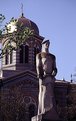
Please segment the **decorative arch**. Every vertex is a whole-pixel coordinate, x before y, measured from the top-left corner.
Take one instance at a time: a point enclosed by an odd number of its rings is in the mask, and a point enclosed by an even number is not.
[[[30,121],[31,121],[31,118],[36,115],[37,111],[37,107],[36,102],[33,98],[29,96],[25,96],[22,101],[23,108],[22,112],[23,110],[23,115],[25,111],[25,118],[24,116],[25,120]],[[21,111],[20,110],[20,112],[21,112]]]

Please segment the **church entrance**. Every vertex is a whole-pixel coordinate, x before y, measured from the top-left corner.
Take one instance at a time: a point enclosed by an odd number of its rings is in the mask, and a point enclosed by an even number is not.
[[[36,112],[36,108],[34,104],[31,104],[29,107],[29,121],[31,121],[31,119],[34,115],[35,117]]]

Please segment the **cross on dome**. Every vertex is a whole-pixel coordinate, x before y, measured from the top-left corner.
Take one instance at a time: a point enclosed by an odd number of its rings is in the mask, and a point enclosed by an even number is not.
[[[21,3],[21,16],[23,17],[24,16],[23,9],[23,3]]]

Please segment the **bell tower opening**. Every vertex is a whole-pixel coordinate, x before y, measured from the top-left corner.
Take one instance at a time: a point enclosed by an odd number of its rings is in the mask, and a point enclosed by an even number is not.
[[[26,44],[25,46],[25,63],[28,63],[29,61],[29,48]]]
[[[12,64],[13,60],[13,51],[11,51],[10,56],[10,64]]]
[[[5,65],[9,64],[8,63],[9,57],[8,50],[6,48],[5,60]]]
[[[20,48],[20,63],[28,63],[29,61],[29,49],[28,45],[21,45]]]

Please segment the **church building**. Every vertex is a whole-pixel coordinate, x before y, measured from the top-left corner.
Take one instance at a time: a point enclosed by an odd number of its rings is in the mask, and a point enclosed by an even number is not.
[[[34,31],[34,36],[29,38],[25,43],[26,44],[21,45],[19,50],[13,50],[12,53],[8,54],[8,50],[6,50],[6,54],[3,56],[2,60],[2,64],[0,82],[0,107],[1,105],[0,112],[0,120],[3,121],[31,121],[31,118],[36,115],[37,115],[38,107],[38,99],[39,89],[38,91],[39,84],[36,71],[36,54],[40,52],[41,50],[41,44],[44,39],[44,37],[39,34],[39,29],[37,25],[32,21],[26,18],[22,12],[22,15],[17,19],[17,23],[15,24],[13,24],[7,25],[11,27],[8,33],[4,34],[2,40],[1,38],[0,43],[2,43],[2,47],[4,47],[7,43],[9,40],[9,34],[11,35],[14,31],[16,28],[16,24],[18,24],[17,25],[22,23],[24,27],[27,27]],[[56,80],[54,89],[56,102],[57,110],[60,119],[65,119],[67,118],[66,113],[67,113],[66,109],[68,100],[66,96],[70,93],[72,93],[76,94],[76,85],[66,81],[62,80]],[[54,120],[56,121],[56,118],[52,112],[51,111],[49,112],[43,116],[43,121],[50,121]]]

